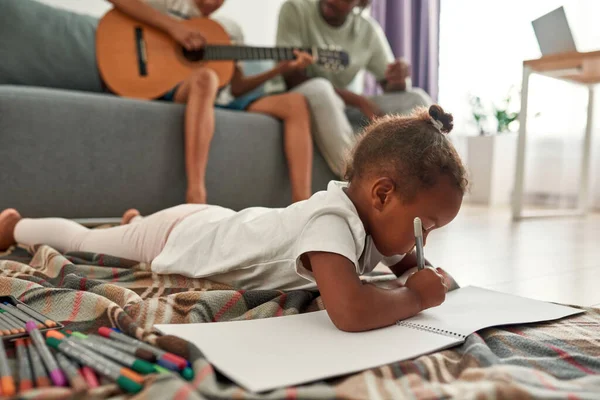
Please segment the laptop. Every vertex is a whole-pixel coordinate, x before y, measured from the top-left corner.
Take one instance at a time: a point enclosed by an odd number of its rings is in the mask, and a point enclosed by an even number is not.
[[[577,51],[577,49],[565,13],[564,9],[562,6],[532,21],[533,28],[542,54],[543,56],[551,54]]]

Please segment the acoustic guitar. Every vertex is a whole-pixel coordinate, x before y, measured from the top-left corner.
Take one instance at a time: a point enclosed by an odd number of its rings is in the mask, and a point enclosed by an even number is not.
[[[293,52],[295,48],[285,47],[256,47],[232,45],[227,32],[218,22],[207,18],[194,18],[178,22],[194,28],[201,32],[206,40],[206,45],[198,51],[188,51],[168,35],[160,30],[131,18],[118,10],[114,9],[101,18],[97,27],[96,42],[97,63],[101,77],[111,91],[122,96],[143,99],[153,99],[159,97],[188,77],[194,69],[201,66],[212,69],[218,76],[221,88],[231,81],[234,70],[234,60],[290,60],[295,58]],[[327,69],[338,70],[345,68],[349,62],[348,53],[332,48],[297,48],[312,55],[316,63]]]

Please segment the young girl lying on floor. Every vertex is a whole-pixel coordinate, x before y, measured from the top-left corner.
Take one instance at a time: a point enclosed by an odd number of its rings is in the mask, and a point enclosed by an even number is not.
[[[346,177],[349,183],[331,181],[326,190],[315,194],[309,199],[282,209],[252,208],[237,212],[217,206],[186,204],[167,209],[143,218],[130,210],[124,218],[128,224],[108,229],[90,230],[70,220],[54,218],[24,219],[13,208],[0,213],[0,250],[16,242],[28,245],[44,243],[62,252],[79,251],[103,253],[151,264],[152,271],[161,274],[180,274],[191,277],[203,277],[244,289],[299,289],[317,285],[330,318],[339,329],[350,331],[362,331],[390,325],[444,301],[447,288],[441,275],[434,268],[426,268],[411,275],[404,285],[398,279],[386,288],[361,282],[359,275],[370,273],[379,262],[383,262],[398,276],[416,265],[413,219],[418,216],[422,220],[424,241],[432,230],[443,227],[454,219],[460,208],[467,183],[464,167],[454,148],[444,135],[452,129],[452,116],[436,105],[415,111],[411,116],[387,116],[368,126],[355,147]]]

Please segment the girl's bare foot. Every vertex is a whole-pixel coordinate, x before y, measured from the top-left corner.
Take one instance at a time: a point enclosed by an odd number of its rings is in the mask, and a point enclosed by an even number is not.
[[[121,221],[121,225],[126,225],[130,223],[136,217],[137,217],[141,216],[140,212],[136,209],[131,208],[133,209],[128,209],[123,215]]]
[[[14,231],[16,225],[22,218],[18,211],[14,209],[6,209],[0,213],[0,251],[8,249],[11,245],[15,244]]]
[[[186,194],[186,203],[191,204],[206,204],[206,189],[203,187],[189,187]]]

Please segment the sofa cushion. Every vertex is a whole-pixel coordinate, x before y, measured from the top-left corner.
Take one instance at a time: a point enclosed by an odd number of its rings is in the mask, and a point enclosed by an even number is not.
[[[95,51],[95,31],[98,19],[49,6],[32,0],[0,0],[0,84],[14,84],[100,92],[102,88],[96,64]]]

